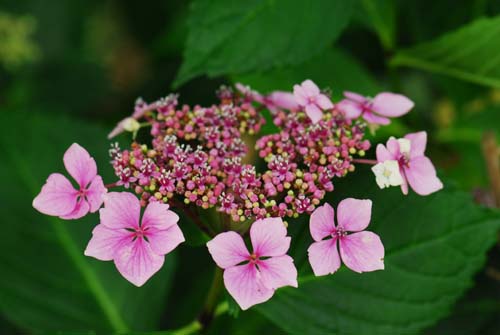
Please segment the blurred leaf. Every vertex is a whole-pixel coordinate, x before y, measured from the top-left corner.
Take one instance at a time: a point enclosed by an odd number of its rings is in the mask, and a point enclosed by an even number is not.
[[[359,334],[416,333],[431,325],[447,314],[454,303],[471,283],[472,276],[483,264],[486,252],[495,241],[500,222],[500,213],[477,207],[466,194],[451,190],[444,190],[428,197],[422,197],[411,194],[405,198],[398,189],[386,190],[375,190],[374,181],[357,177],[337,184],[336,193],[344,197],[371,198],[373,202],[372,223],[368,229],[376,232],[381,236],[386,249],[385,270],[360,275],[344,268],[334,275],[325,277],[303,276],[299,279],[299,288],[280,289],[272,300],[257,308],[261,313],[286,331],[295,334],[315,334],[320,333]],[[361,173],[370,174],[365,168]]]
[[[26,113],[1,110],[0,123],[13,126],[4,127],[0,135],[3,160],[0,166],[1,175],[5,177],[1,196],[3,203],[0,209],[3,225],[4,239],[0,246],[0,264],[2,271],[0,278],[0,307],[5,317],[23,329],[42,331],[69,330],[123,331],[129,329],[148,330],[157,328],[162,313],[175,261],[175,256],[168,256],[163,269],[141,288],[137,288],[120,276],[112,262],[102,262],[83,256],[83,251],[91,235],[92,228],[98,223],[98,215],[94,214],[77,221],[65,221],[38,213],[31,206],[32,201],[51,172],[65,172],[62,162],[63,153],[72,142],[76,141],[88,149],[100,164],[108,162],[106,136],[106,131],[88,124],[63,118],[43,116],[34,112]],[[110,167],[105,168],[101,165],[99,171],[109,183]]]
[[[366,69],[352,56],[340,49],[329,49],[307,62],[297,65],[266,72],[253,74],[234,76],[233,82],[241,82],[253,88],[266,93],[276,90],[292,91],[293,85],[301,82],[306,79],[310,79],[317,83],[320,87],[331,87],[334,97],[340,98],[343,90],[350,90],[362,93],[368,95],[372,95],[378,92],[380,88],[376,81],[367,69]]]
[[[408,66],[423,70],[447,75],[484,85],[500,87],[500,55],[497,51],[500,47],[500,16],[479,19],[457,30],[430,41],[399,52],[391,59],[391,66]]]
[[[394,0],[360,0],[361,10],[357,15],[360,23],[370,26],[377,34],[385,50],[388,50],[394,49],[396,28],[396,6]]]
[[[198,0],[193,3],[189,24],[190,29],[184,55],[184,60],[174,85],[178,86],[194,77],[204,74],[212,77],[224,74],[236,74],[257,70],[266,70],[273,67],[300,63],[323,50],[337,38],[350,19],[352,8],[352,1],[344,0],[314,0],[310,1],[292,0],[254,0],[242,1],[222,0],[216,1]]]

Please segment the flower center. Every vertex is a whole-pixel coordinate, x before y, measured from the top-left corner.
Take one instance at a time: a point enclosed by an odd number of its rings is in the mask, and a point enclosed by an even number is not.
[[[331,233],[332,238],[337,238],[339,239],[347,235],[347,231],[345,231],[343,227],[339,226]]]
[[[259,260],[259,257],[254,253],[252,253],[249,257],[249,262],[253,264],[257,264]]]
[[[137,228],[124,228],[128,231],[132,233],[133,240],[134,242],[137,238],[141,238],[148,242],[149,242],[147,235],[147,232],[148,228],[144,228],[141,227]]]

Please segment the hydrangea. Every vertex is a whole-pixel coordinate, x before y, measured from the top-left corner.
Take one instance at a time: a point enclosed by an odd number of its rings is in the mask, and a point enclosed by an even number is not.
[[[400,186],[406,195],[409,186],[421,195],[427,195],[443,187],[429,158],[424,155],[427,138],[426,132],[409,134],[400,139],[390,138],[386,145],[378,144],[376,151],[377,160],[363,158],[372,145],[364,136],[369,124],[388,124],[389,118],[408,114],[414,103],[400,94],[384,92],[372,99],[350,92],[345,93],[346,99],[334,104],[326,90],[322,91],[310,80],[305,80],[291,92],[277,91],[265,95],[241,84],[236,84],[236,91],[223,85],[217,93],[218,103],[208,106],[180,105],[176,93],[150,103],[138,98],[132,115],[120,121],[110,134],[110,138],[123,133],[132,133],[132,142],[125,149],[113,143],[109,151],[116,180],[106,186],[97,172],[96,163],[87,151],[74,143],[64,155],[64,165],[79,186],[74,187],[66,177],[57,173],[51,174],[32,204],[40,212],[66,219],[74,219],[100,210],[100,222],[94,229],[84,254],[105,261],[113,261],[121,275],[137,286],[141,286],[162,267],[166,255],[185,240],[182,230],[186,223],[178,217],[190,218],[210,239],[206,247],[216,263],[224,271],[223,280],[228,292],[243,310],[268,300],[283,286],[298,287],[297,271],[292,258],[287,254],[291,240],[287,228],[300,215],[310,217],[310,231],[314,241],[307,251],[314,275],[327,275],[337,271],[342,262],[354,272],[384,270],[384,248],[381,238],[376,233],[365,231],[371,219],[372,200],[344,199],[338,203],[336,221],[333,207],[324,202],[326,195],[334,191],[336,181],[354,172],[358,164],[370,164],[377,184],[381,187]],[[209,224],[202,219],[204,210],[218,212],[222,219],[219,225]],[[263,124],[272,121],[279,130],[272,134],[260,134]],[[146,129],[150,138],[141,143],[136,135]],[[108,189],[118,187],[129,191],[107,193]],[[263,110],[269,110],[272,120],[265,120]],[[250,250],[244,245],[248,235],[251,242]]]

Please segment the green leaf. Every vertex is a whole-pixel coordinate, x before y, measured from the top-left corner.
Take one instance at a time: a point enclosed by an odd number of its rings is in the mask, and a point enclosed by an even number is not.
[[[300,276],[298,289],[290,288],[280,289],[270,301],[258,308],[261,313],[288,332],[294,334],[414,334],[433,324],[448,313],[454,303],[471,284],[473,275],[483,265],[486,251],[494,244],[500,223],[500,214],[474,205],[467,194],[448,189],[427,197],[421,197],[414,194],[403,196],[399,189],[377,191],[374,180],[356,176],[336,185],[336,197],[370,198],[373,202],[372,224],[367,228],[380,235],[386,249],[385,270],[361,274],[343,268],[336,274],[324,277]],[[308,235],[296,237],[295,245],[303,238],[310,239]],[[359,173],[369,176],[369,169],[360,169]],[[340,199],[336,199],[332,204],[338,204]],[[309,267],[306,261],[304,266]]]
[[[394,49],[396,29],[396,5],[394,0],[360,0],[360,11],[356,13],[358,21],[362,24],[365,24],[372,28],[377,34],[383,47],[387,50],[391,50]]]
[[[380,88],[374,77],[353,57],[344,51],[339,49],[329,49],[307,62],[297,65],[266,72],[246,75],[233,76],[233,81],[242,83],[260,91],[267,93],[274,90],[279,90],[292,91],[293,85],[301,82],[306,79],[311,79],[321,87],[328,87],[332,89],[333,97],[340,98],[343,90],[350,90],[362,93],[368,95],[372,95],[378,92]]]
[[[82,122],[30,112],[26,113],[2,110],[0,120],[4,126],[0,135],[0,146],[3,158],[0,169],[3,180],[0,214],[3,222],[3,239],[0,245],[0,265],[2,272],[0,279],[0,305],[3,315],[22,329],[42,331],[67,330],[89,330],[113,332],[131,330],[148,330],[157,328],[163,309],[172,271],[176,257],[168,256],[163,269],[141,288],[137,288],[120,276],[112,262],[101,262],[83,255],[84,248],[91,236],[92,229],[99,221],[98,214],[92,214],[83,219],[75,221],[65,221],[40,214],[32,208],[31,203],[50,173],[56,172],[66,173],[62,163],[63,152],[74,142],[81,143],[95,158],[99,165],[99,171],[107,182],[113,182],[115,178],[109,178],[111,169],[108,163],[106,133],[103,129]]]
[[[204,74],[212,77],[224,74],[235,74],[258,70],[266,70],[273,67],[300,63],[319,53],[335,40],[348,23],[352,9],[352,0],[314,0],[310,1],[292,0],[254,0],[242,1],[222,0],[216,1],[198,0],[193,3],[189,24],[189,33],[184,54],[184,60],[174,85],[178,86],[194,77]]]
[[[427,71],[446,75],[488,86],[500,87],[500,55],[497,51],[500,47],[500,16],[479,19],[457,30],[442,36],[432,41],[398,52],[391,61],[392,66],[407,66]]]

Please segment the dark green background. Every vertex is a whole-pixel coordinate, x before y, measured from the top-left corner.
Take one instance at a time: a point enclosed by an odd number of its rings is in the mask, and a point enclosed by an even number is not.
[[[270,302],[242,313],[230,302],[230,313],[217,317],[209,331],[214,334],[291,333],[307,334],[358,333],[497,334],[499,327],[500,265],[498,237],[499,213],[483,208],[492,204],[480,141],[484,132],[490,130],[500,137],[500,1],[467,1],[315,0],[251,0],[137,1],[1,0],[0,9],[0,148],[2,238],[0,244],[0,333],[109,332],[156,331],[179,328],[192,321],[201,310],[214,268],[200,235],[196,235],[186,218],[182,227],[189,240],[167,258],[165,268],[140,290],[120,277],[112,264],[83,257],[83,249],[98,218],[97,214],[78,221],[64,222],[38,214],[31,207],[31,202],[49,173],[63,170],[62,153],[73,141],[84,145],[97,159],[100,172],[111,182],[113,173],[108,163],[106,134],[117,121],[130,114],[138,95],[148,101],[179,91],[181,103],[206,105],[216,102],[214,91],[221,85],[240,81],[266,93],[274,89],[291,90],[293,84],[308,78],[331,90],[335,101],[345,89],[371,95],[387,90],[404,93],[417,103],[414,111],[370,137],[375,142],[384,142],[390,135],[401,136],[410,131],[427,130],[429,134],[428,152],[446,185],[444,191],[430,197],[402,196],[398,190],[377,191],[369,171],[362,169],[337,184],[331,203],[348,196],[369,197],[375,201],[371,228],[379,234],[387,247],[386,271],[358,276],[344,269],[329,278],[313,279],[305,257],[310,240],[305,219],[290,223],[290,233],[294,236],[291,252],[300,271],[300,289],[281,289]],[[118,139],[126,144],[127,135]]]

